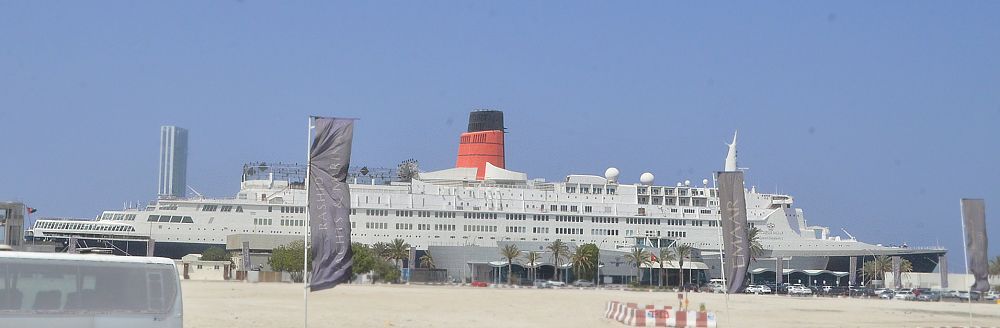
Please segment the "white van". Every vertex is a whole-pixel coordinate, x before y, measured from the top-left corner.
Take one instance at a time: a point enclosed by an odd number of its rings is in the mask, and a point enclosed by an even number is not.
[[[708,284],[708,286],[714,294],[715,293],[723,293],[726,291],[726,287],[725,282],[723,279],[711,279]]]
[[[79,327],[183,327],[183,314],[181,291],[177,272],[173,260],[162,258],[80,254],[19,252],[0,251],[0,321],[3,327],[42,327],[46,328]]]

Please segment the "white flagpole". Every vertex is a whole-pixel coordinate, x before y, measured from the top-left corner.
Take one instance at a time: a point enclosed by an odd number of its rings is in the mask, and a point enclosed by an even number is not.
[[[311,158],[311,149],[313,125],[313,118],[309,117],[307,125],[307,160],[306,175],[304,181],[304,187],[307,194],[305,216],[305,222],[303,229],[304,250],[302,280],[303,278],[304,316],[304,327],[308,328],[308,296],[309,292],[308,275],[308,263],[309,237],[308,233],[310,224],[309,219],[309,186]]]
[[[962,224],[963,249],[963,253],[965,261],[965,274],[963,279],[965,283],[965,287],[969,289],[969,305],[968,309],[969,319],[969,327],[971,327],[973,318],[972,311],[972,294],[973,292],[971,287],[972,285],[968,284],[969,272],[968,250],[968,246],[966,238],[967,233],[965,228],[964,203],[960,199],[960,217]]]

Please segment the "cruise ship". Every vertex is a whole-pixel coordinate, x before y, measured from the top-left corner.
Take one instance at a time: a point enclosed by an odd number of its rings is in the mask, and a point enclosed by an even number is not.
[[[558,239],[575,244],[594,243],[601,249],[615,250],[685,244],[698,248],[708,262],[714,255],[717,262],[720,246],[720,212],[717,191],[708,180],[658,185],[652,173],[637,174],[640,183],[622,183],[619,170],[610,167],[602,175],[572,174],[557,182],[529,178],[527,174],[505,168],[504,125],[502,111],[475,111],[470,114],[469,129],[460,136],[456,167],[437,171],[401,174],[388,170],[353,169],[350,180],[352,241],[369,244],[401,238],[422,251],[431,246],[474,246],[496,247],[499,241],[551,242]],[[214,246],[224,247],[229,234],[249,234],[303,236],[306,223],[306,192],[304,186],[304,165],[257,164],[245,166],[239,191],[231,198],[192,197],[180,199],[160,199],[141,208],[105,211],[94,220],[37,220],[28,235],[35,240],[64,241],[73,236],[89,246],[108,246],[123,254],[145,255],[147,241],[155,240],[155,255],[176,258]],[[889,247],[832,235],[828,227],[810,225],[791,195],[760,192],[752,187],[745,189],[749,225],[760,229],[760,241],[766,253],[753,267],[774,268],[776,258],[784,260],[784,268],[848,271],[848,258],[881,255],[899,255],[911,261],[915,272],[932,272],[947,250],[941,248]],[[734,136],[722,168],[736,170],[736,141]]]

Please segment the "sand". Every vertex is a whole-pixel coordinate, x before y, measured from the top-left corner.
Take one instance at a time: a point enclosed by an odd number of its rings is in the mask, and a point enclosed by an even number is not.
[[[607,300],[614,300],[644,304],[677,305],[677,293],[610,290],[477,288],[471,287],[404,285],[344,285],[328,290],[309,294],[309,327],[625,327],[619,323],[602,318]],[[966,326],[970,324],[967,311],[971,308],[973,312],[972,326],[1000,326],[1000,304],[932,303],[870,299],[794,297],[771,295],[730,295],[728,311],[725,296],[720,294],[691,293],[690,307],[695,308],[702,303],[720,316],[719,327],[921,327]],[[260,283],[183,281],[185,327],[303,327],[303,294],[301,285],[282,283]]]

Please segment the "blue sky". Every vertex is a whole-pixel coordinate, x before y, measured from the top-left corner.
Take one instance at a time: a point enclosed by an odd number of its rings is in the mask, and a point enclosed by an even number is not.
[[[747,181],[762,190],[793,194],[810,223],[847,230],[866,242],[945,246],[952,250],[951,270],[962,270],[958,198],[986,198],[992,256],[1000,254],[1000,176],[997,172],[1000,113],[1000,31],[998,2],[762,2],[748,3],[576,2],[292,2],[115,2],[93,3],[0,1],[0,134],[4,158],[0,162],[0,199],[26,201],[43,216],[94,217],[102,210],[119,208],[123,201],[154,198],[159,125],[173,124],[190,129],[189,185],[208,195],[227,196],[236,193],[243,161],[304,161],[308,114],[362,118],[355,131],[354,164],[389,167],[412,156],[428,171],[450,167],[470,109],[497,108],[506,113],[508,167],[554,181],[570,173],[602,173],[607,166],[618,166],[625,182],[635,182],[644,170],[656,174],[658,182],[699,181],[722,168],[726,141],[740,130],[740,165],[749,168]]]

